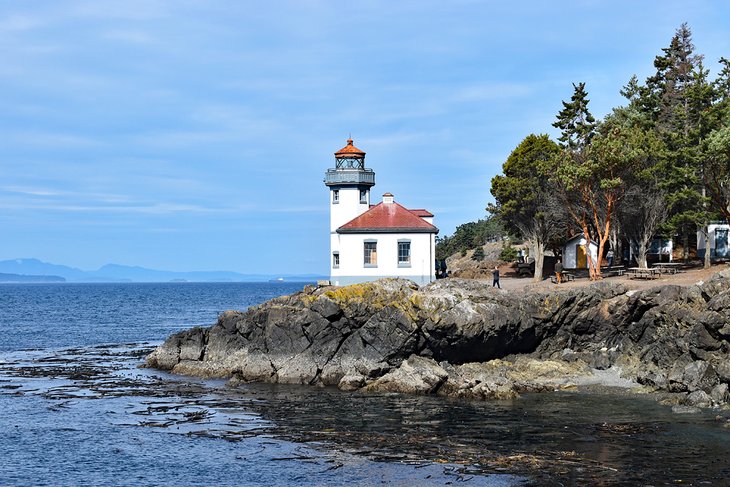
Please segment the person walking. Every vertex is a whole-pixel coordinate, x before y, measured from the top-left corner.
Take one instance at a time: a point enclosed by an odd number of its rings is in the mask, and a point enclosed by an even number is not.
[[[493,276],[493,287],[497,286],[500,290],[501,289],[500,282],[500,272],[498,266],[495,266],[492,272]]]
[[[608,267],[612,267],[613,265],[614,257],[614,253],[612,249],[609,249],[606,255],[608,263]]]
[[[557,284],[560,284],[562,280],[562,274],[564,269],[561,260],[557,260],[557,261],[554,267],[556,279]]]

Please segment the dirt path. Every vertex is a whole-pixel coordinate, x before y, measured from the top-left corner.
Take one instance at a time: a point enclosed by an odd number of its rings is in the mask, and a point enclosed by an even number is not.
[[[717,264],[708,269],[704,269],[700,267],[687,268],[674,275],[665,274],[655,279],[633,279],[628,276],[617,276],[605,278],[604,282],[623,283],[631,289],[640,290],[662,285],[674,284],[679,285],[692,285],[702,281],[707,281],[713,274],[730,268],[727,264]],[[576,280],[558,285],[552,282],[547,278],[540,282],[536,283],[529,277],[520,278],[503,275],[500,279],[501,288],[508,290],[531,289],[562,289],[588,286],[594,283],[587,278],[576,278]],[[491,279],[482,279],[491,286]]]

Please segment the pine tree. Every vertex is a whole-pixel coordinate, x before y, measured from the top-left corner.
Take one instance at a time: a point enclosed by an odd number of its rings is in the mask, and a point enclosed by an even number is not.
[[[562,102],[563,108],[557,116],[557,121],[551,125],[561,130],[561,135],[558,139],[561,143],[562,147],[575,151],[581,151],[589,144],[596,127],[595,119],[588,109],[588,99],[584,81],[577,84],[573,83],[574,91],[570,102]]]

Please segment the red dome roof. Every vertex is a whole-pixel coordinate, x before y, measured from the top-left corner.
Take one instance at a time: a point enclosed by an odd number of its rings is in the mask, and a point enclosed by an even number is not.
[[[353,141],[351,138],[347,140],[347,145],[338,151],[334,153],[336,157],[340,158],[341,157],[364,157],[365,153],[353,145]]]

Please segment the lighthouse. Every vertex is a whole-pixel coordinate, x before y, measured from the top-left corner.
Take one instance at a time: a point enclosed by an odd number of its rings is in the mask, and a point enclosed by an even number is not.
[[[385,193],[379,203],[371,204],[371,190],[375,184],[375,174],[373,170],[365,167],[365,152],[355,147],[352,139],[347,139],[347,145],[335,153],[335,167],[326,170],[324,181],[329,190],[330,226],[330,282],[334,285],[344,285],[375,280],[386,277],[400,277],[410,279],[421,285],[434,281],[435,237],[439,230],[433,225],[434,215],[425,209],[410,210],[397,203],[392,193]]]

